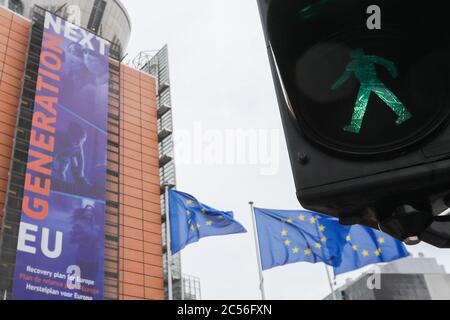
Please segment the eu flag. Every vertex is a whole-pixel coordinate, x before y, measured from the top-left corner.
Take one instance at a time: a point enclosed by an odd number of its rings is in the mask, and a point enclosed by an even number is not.
[[[322,262],[331,265],[338,254],[340,243],[333,239],[340,239],[336,233],[338,230],[338,221],[329,219],[324,216],[310,212],[304,211],[276,210],[255,208],[255,214],[261,258],[262,268],[264,270],[283,265],[303,261],[313,263]]]
[[[323,262],[333,267],[335,275],[354,270],[370,264],[392,261],[409,255],[403,243],[382,232],[370,228],[357,225],[353,226],[343,226],[339,223],[338,219],[307,211],[296,211],[261,209],[255,208],[255,213],[262,264],[263,270],[286,264],[303,261],[314,263]]]
[[[212,236],[241,233],[247,232],[243,226],[233,218],[233,212],[220,211],[201,203],[189,194],[174,190],[169,190],[169,211],[171,239],[171,250],[173,254],[177,253],[187,245],[196,242],[201,238]]]
[[[409,254],[402,242],[380,231],[371,228],[357,225],[351,226],[342,226],[341,237],[345,237],[340,249],[340,258],[333,263],[334,274],[337,275],[351,271],[371,264],[387,262],[409,256]]]

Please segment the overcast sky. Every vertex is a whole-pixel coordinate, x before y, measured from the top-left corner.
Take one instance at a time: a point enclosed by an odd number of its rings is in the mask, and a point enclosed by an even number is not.
[[[201,277],[202,299],[259,299],[258,275],[250,212],[248,202],[253,200],[258,207],[285,209],[300,209],[296,196],[268,61],[257,6],[255,0],[122,0],[131,15],[132,23],[132,35],[128,49],[129,57],[134,57],[140,50],[155,50],[168,43],[169,47],[175,130],[178,136],[176,148],[182,151],[177,163],[178,189],[196,196],[201,201],[220,210],[233,210],[236,218],[249,230],[247,234],[202,239],[199,243],[188,246],[182,253],[182,267],[184,273]],[[321,299],[330,292],[323,264],[298,263],[264,272],[266,283],[266,294],[269,299]],[[239,129],[251,129],[257,135],[260,152],[256,160],[247,155],[247,166],[230,160],[220,163],[220,157],[232,154],[237,149],[223,144],[223,155],[213,147],[237,133]],[[427,244],[407,248],[413,253],[423,252],[427,256],[434,257],[450,271],[450,252],[433,248]],[[342,284],[346,278],[358,276],[360,271],[337,277],[338,284]]]

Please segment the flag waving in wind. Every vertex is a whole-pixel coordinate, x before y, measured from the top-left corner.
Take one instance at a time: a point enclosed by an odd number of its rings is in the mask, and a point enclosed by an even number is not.
[[[340,259],[333,264],[334,274],[336,275],[348,272],[370,264],[386,262],[409,256],[404,244],[400,241],[383,232],[371,228],[357,225],[351,226],[342,226],[343,230],[342,235],[345,235],[345,242],[341,247]]]
[[[241,233],[247,232],[243,226],[233,218],[233,213],[217,210],[199,202],[199,201],[189,194],[174,190],[169,190],[169,211],[171,239],[171,250],[173,255],[183,249],[187,245],[196,242],[205,237]]]
[[[338,222],[334,220],[329,219],[324,216],[305,211],[275,210],[254,208],[260,249],[262,268],[264,270],[283,265],[302,261],[313,263],[322,262],[331,265],[340,252],[340,243],[332,240],[339,239],[336,233]]]
[[[333,267],[335,275],[358,269],[370,264],[392,261],[409,255],[403,243],[382,232],[366,227],[357,225],[353,226],[344,226],[339,223],[338,219],[307,211],[296,211],[263,209],[255,208],[255,214],[259,243],[262,266],[263,270],[278,266],[302,261],[314,263],[323,262]]]

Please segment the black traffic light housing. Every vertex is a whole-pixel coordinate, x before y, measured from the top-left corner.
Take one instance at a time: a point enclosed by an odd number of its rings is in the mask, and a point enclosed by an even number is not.
[[[422,240],[438,247],[450,247],[450,219],[442,214],[450,205],[450,25],[446,1],[392,0],[374,1],[354,0],[258,0],[270,61],[299,201],[304,208],[339,217],[342,224],[360,224],[381,229],[399,239],[412,243]],[[355,113],[357,98],[369,98],[359,132],[347,131]],[[367,8],[375,4],[381,9],[381,29],[369,29]],[[347,70],[355,71],[340,88],[334,88],[337,81]],[[368,73],[372,76],[377,75],[376,86],[367,82]],[[407,110],[411,117],[400,120],[400,110]],[[354,53],[359,50],[365,55],[364,59],[356,59]],[[364,84],[368,91],[361,93]],[[373,70],[370,62],[376,62]]]

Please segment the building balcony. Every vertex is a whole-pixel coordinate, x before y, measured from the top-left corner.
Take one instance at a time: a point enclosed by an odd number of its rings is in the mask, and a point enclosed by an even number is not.
[[[166,128],[163,128],[159,131],[158,136],[158,142],[162,142],[165,139],[172,134],[172,131]]]
[[[157,113],[158,119],[162,118],[165,114],[171,110],[171,107],[167,105],[163,104],[157,109]]]
[[[159,87],[158,94],[159,95],[160,95],[170,87],[170,84],[167,82],[163,82],[165,83],[161,83]]]
[[[159,160],[160,168],[163,167],[171,161],[174,159],[170,156],[165,154],[166,155],[162,155]]]

